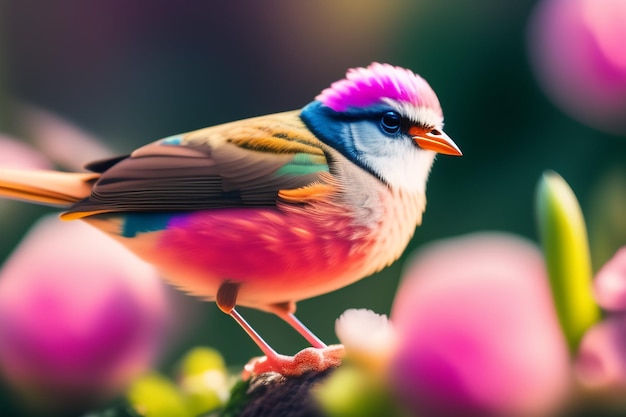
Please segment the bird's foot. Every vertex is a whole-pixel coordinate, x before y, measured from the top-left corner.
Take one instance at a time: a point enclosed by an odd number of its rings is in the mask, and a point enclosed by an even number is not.
[[[274,356],[266,356],[254,358],[246,364],[242,373],[242,378],[245,379],[265,373],[271,372],[278,373],[284,376],[296,377],[310,371],[321,372],[332,367],[336,367],[340,365],[345,351],[343,345],[331,345],[324,348],[314,348],[312,347],[304,349],[293,356],[289,356],[277,354]]]

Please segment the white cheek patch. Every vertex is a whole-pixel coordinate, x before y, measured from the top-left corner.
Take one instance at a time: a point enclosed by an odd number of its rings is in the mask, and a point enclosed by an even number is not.
[[[385,147],[385,152],[377,153],[369,153],[366,157],[366,162],[371,169],[379,174],[388,184],[394,188],[410,191],[425,192],[425,187],[427,179],[435,158],[436,153],[432,151],[421,150],[407,140],[398,140],[398,141],[387,143]]]
[[[354,144],[355,156],[361,165],[367,168],[381,178],[391,187],[408,191],[424,192],[426,181],[435,157],[436,153],[432,151],[419,149],[412,139],[405,135],[390,137],[381,133],[377,125],[368,121],[350,123],[350,133]]]

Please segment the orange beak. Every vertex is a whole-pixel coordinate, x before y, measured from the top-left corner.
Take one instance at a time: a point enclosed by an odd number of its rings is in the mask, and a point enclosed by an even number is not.
[[[442,131],[435,129],[430,129],[419,126],[411,126],[408,132],[419,147],[426,150],[431,150],[443,154],[457,156],[462,156],[462,153],[458,147],[450,137]]]

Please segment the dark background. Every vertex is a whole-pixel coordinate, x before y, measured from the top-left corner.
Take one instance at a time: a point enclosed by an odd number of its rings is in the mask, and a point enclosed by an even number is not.
[[[410,249],[433,240],[481,230],[510,231],[537,241],[533,209],[534,189],[543,171],[550,168],[561,174],[574,189],[587,216],[593,218],[598,187],[611,171],[624,166],[625,138],[588,128],[560,111],[542,92],[530,66],[527,41],[528,20],[536,1],[522,0],[503,2],[499,0],[343,1],[199,1],[117,0],[101,1],[63,0],[48,2],[29,0],[5,0],[0,3],[1,130],[24,138],[24,128],[15,122],[12,104],[14,99],[44,108],[82,127],[121,154],[161,137],[228,121],[302,107],[330,83],[343,77],[347,68],[378,61],[408,67],[427,79],[440,97],[446,119],[446,131],[465,153],[462,158],[439,156],[429,180],[427,211]],[[402,270],[402,260],[385,271],[342,290],[299,303],[299,317],[324,340],[335,343],[334,320],[347,308],[362,307],[388,314]],[[212,304],[177,295],[176,300],[192,306],[193,317],[162,363],[163,370],[189,346],[203,343],[220,349],[230,365],[239,365],[260,352],[237,326]],[[294,353],[306,344],[276,318],[247,310],[243,313],[280,352]],[[0,259],[5,259],[32,222],[50,209],[25,206],[18,217],[2,223]],[[615,247],[594,252],[599,265]]]

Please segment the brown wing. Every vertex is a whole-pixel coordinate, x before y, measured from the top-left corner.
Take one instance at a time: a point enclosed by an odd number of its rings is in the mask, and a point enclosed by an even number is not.
[[[66,217],[75,218],[105,212],[179,211],[226,207],[275,206],[279,191],[296,189],[320,182],[328,168],[321,143],[303,125],[295,111],[230,123],[164,139],[138,149],[128,157],[96,162],[87,167],[103,172],[88,198],[77,203],[68,212]]]

